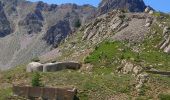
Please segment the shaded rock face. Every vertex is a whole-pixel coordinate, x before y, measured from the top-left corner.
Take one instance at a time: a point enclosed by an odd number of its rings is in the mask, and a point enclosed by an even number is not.
[[[71,31],[71,29],[68,21],[64,20],[65,21],[60,21],[55,25],[50,28],[47,32],[48,33],[44,36],[44,40],[46,40],[48,44],[51,44],[55,46],[62,40],[67,37],[68,33],[72,32]]]
[[[103,1],[99,4],[99,8],[98,13],[99,15],[104,14],[113,10],[114,9],[119,9],[132,12],[143,12],[146,7],[143,1],[144,0],[101,0]]]
[[[4,11],[3,5],[1,1],[0,2],[0,37],[3,37],[11,33],[12,30],[11,29],[10,24],[8,20]]]
[[[32,13],[29,13],[23,20],[19,22],[19,26],[20,26],[27,31],[28,34],[41,32],[43,25],[43,20],[44,20],[40,11],[38,9],[36,10]]]

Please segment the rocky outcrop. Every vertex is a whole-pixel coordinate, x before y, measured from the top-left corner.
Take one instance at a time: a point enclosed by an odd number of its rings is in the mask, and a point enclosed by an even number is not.
[[[146,73],[143,73],[139,74],[136,78],[136,87],[135,87],[137,90],[139,94],[141,91],[142,86],[143,87],[145,83],[147,83],[149,79],[149,75]]]
[[[107,37],[109,36],[107,35],[114,33],[112,32],[118,31],[128,26],[128,23],[123,21],[123,17],[122,19],[121,16],[125,16],[119,11],[116,10],[107,14],[101,15],[103,16],[98,17],[92,22],[85,26],[83,29],[85,29],[84,31],[84,35],[82,39],[85,40],[92,40],[94,42],[98,42]]]
[[[137,75],[143,72],[143,68],[141,66],[137,65],[134,64],[126,60],[122,60],[121,63],[121,64],[117,69],[118,72],[120,73],[127,74],[131,74],[129,73],[136,75]]]
[[[146,13],[148,13],[152,15],[154,13],[154,9],[149,6],[147,6],[144,11]]]
[[[117,72],[125,74],[131,74],[135,76],[136,83],[135,84],[135,88],[139,94],[141,91],[141,90],[145,84],[146,83],[147,83],[149,79],[149,75],[148,74],[144,72],[144,68],[141,67],[141,66],[133,64],[132,62],[126,60],[122,60],[121,63],[121,65],[117,68]]]
[[[128,41],[132,43],[140,42],[144,40],[145,37],[149,31],[149,29],[152,23],[153,18],[149,14],[145,13],[123,13],[123,12],[119,10],[115,10],[113,11],[108,13],[96,18],[96,19],[82,28],[84,33],[83,40],[87,40],[91,42],[89,43],[98,43],[107,38],[110,38],[114,40],[123,41]]]
[[[170,53],[170,36],[169,38],[170,28],[166,26],[165,26],[163,30],[163,33],[162,34],[164,38],[163,39],[160,43],[159,46],[159,48],[165,52],[166,53]]]
[[[143,12],[146,7],[143,0],[101,0],[103,1],[99,4],[99,8],[98,13],[99,15],[104,14],[113,10],[114,9],[118,9],[131,12]]]
[[[69,22],[66,20],[61,21],[57,22],[57,24],[53,26],[49,29],[44,37],[44,40],[46,40],[48,44],[54,45],[55,46],[59,44],[57,43],[60,43],[63,39],[67,37],[70,32],[71,34],[71,30]]]

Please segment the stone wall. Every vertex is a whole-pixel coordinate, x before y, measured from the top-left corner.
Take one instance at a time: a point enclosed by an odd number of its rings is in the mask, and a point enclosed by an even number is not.
[[[66,89],[58,88],[54,88],[38,87],[28,87],[24,86],[26,87],[13,86],[13,93],[15,96],[19,96],[24,97],[29,99],[30,98],[41,98],[47,100],[74,100],[76,96],[77,91],[74,87],[74,89],[64,88]]]

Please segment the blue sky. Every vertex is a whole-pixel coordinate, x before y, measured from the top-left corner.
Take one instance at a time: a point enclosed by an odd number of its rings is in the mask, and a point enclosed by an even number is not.
[[[170,12],[170,0],[144,0],[147,6],[148,5],[149,5],[158,11],[166,12]],[[96,6],[99,4],[100,0],[28,0],[31,1],[35,2],[38,1],[43,1],[47,3],[52,4],[52,3],[55,4],[70,3],[75,3],[81,5],[86,4],[90,4]]]

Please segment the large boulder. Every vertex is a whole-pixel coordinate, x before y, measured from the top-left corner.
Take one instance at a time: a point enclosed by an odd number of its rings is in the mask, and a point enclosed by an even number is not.
[[[82,66],[80,63],[76,62],[58,62],[56,63],[50,63],[44,64],[43,68],[43,72],[52,72],[59,71],[65,69],[70,69],[75,70],[80,69],[81,65]]]
[[[57,71],[62,70],[60,66],[57,65],[57,63],[47,63],[43,65],[43,72],[53,72]]]
[[[43,70],[43,64],[36,62],[32,62],[28,64],[26,68],[26,72],[40,72],[38,71],[42,72]]]

